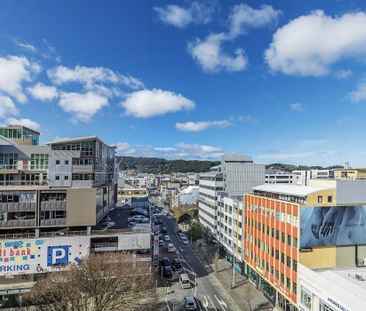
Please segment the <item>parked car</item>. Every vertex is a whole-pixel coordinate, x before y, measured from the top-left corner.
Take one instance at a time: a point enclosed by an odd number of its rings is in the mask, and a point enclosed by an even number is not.
[[[188,245],[188,240],[185,236],[184,238],[181,238],[182,244],[184,245]]]
[[[133,215],[135,216],[128,217],[128,221],[141,220],[145,220],[149,221],[149,218],[142,215]]]
[[[183,273],[184,274],[180,274],[179,279],[180,284],[183,289],[190,288],[191,288],[191,283],[189,278],[187,274]]]
[[[165,235],[164,238],[164,239],[166,242],[170,242],[171,240],[169,235]]]
[[[179,258],[174,258],[172,261],[172,268],[177,272],[181,272],[183,271],[183,267],[182,262]]]
[[[168,257],[163,257],[161,260],[161,265],[164,266],[170,266],[171,264],[170,258]]]
[[[176,249],[172,243],[168,243],[166,248],[167,248],[168,253],[172,253],[176,252]]]
[[[186,238],[185,234],[183,233],[179,233],[179,236],[182,240],[182,238]]]
[[[162,234],[166,234],[167,232],[167,228],[166,227],[162,227],[161,230]]]
[[[163,271],[163,276],[166,277],[170,277],[174,274],[173,273],[171,266],[164,266],[162,267]]]
[[[142,215],[147,217],[148,216],[148,212],[145,210],[140,208],[136,208],[131,211],[131,215]]]
[[[127,223],[129,224],[127,225],[129,229],[130,228],[134,228],[136,226],[136,222],[131,222],[133,221]]]
[[[163,240],[159,240],[159,246],[162,246],[160,247],[164,246],[164,241]]]
[[[189,311],[193,310],[197,310],[197,305],[195,301],[194,297],[190,296],[186,296],[185,298],[184,296],[184,302],[185,310],[191,310]]]

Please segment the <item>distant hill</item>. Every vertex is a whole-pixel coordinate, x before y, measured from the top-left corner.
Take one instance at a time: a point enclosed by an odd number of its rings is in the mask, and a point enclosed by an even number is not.
[[[181,173],[193,172],[197,173],[202,172],[207,172],[211,167],[221,164],[217,161],[184,160],[169,160],[161,158],[138,157],[126,156],[117,156],[117,161],[120,162],[120,170],[136,170],[137,172],[158,174],[159,173],[163,174],[176,173],[180,172]],[[295,165],[279,163],[267,164],[265,168],[273,168],[279,170],[290,172],[294,170],[323,169],[328,169],[341,168],[344,166],[330,166],[330,167]]]
[[[117,156],[117,161],[120,162],[120,170],[135,170],[142,173],[152,173],[156,174],[158,173],[167,174],[177,172],[183,173],[192,172],[198,173],[201,172],[207,172],[212,167],[221,163],[217,161],[184,160],[168,160],[161,158],[136,157],[128,156]]]
[[[274,164],[270,164],[266,165],[266,168],[273,168],[279,170],[290,172],[294,170],[301,170],[320,169],[330,169],[343,168],[343,166],[338,165],[326,167],[318,166],[311,166],[299,165],[299,166],[288,164],[276,163],[272,163]]]

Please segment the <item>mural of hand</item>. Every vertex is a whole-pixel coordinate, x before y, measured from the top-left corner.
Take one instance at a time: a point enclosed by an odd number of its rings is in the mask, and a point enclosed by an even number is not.
[[[333,232],[334,226],[334,222],[326,221],[323,226],[321,231],[321,235],[324,237],[326,237]]]

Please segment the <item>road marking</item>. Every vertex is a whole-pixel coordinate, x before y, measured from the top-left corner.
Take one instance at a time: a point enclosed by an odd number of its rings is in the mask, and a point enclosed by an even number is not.
[[[214,296],[220,305],[223,310],[223,311],[227,311],[227,306],[225,302],[221,299],[219,299],[215,294]]]
[[[169,304],[167,298],[165,298],[165,300],[168,310],[171,311],[171,308],[170,310]]]
[[[197,306],[198,304],[199,310],[203,311],[202,310],[201,305],[201,303],[196,297]]]
[[[212,305],[215,311],[217,311],[217,309],[213,303],[213,302],[210,297],[209,295],[208,298]]]
[[[206,297],[206,296],[203,295],[204,303],[203,301],[203,306],[206,310],[208,307],[208,301]]]

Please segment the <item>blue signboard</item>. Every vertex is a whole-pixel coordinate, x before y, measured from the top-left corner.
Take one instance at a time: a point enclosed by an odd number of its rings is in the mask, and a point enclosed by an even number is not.
[[[61,245],[59,246],[50,246],[48,247],[47,258],[47,266],[53,266],[62,264],[66,265],[68,264],[69,246],[67,245]]]

